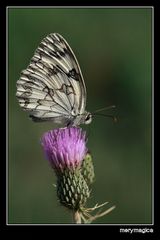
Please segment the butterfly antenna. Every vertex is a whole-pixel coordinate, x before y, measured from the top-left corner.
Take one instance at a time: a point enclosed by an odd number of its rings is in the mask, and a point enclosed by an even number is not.
[[[113,105],[99,109],[95,110],[93,113],[93,114],[99,112],[104,111],[102,110],[107,110],[112,109],[117,107],[114,105]]]
[[[113,122],[116,123],[117,123],[118,120],[116,119],[118,118],[113,115],[108,114],[96,113],[94,115],[94,113],[91,115],[101,116],[108,117],[112,118]]]

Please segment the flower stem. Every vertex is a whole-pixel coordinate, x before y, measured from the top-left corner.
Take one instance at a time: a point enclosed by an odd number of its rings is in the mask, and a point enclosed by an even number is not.
[[[79,224],[81,224],[81,216],[79,212],[77,211],[73,213],[74,223]]]

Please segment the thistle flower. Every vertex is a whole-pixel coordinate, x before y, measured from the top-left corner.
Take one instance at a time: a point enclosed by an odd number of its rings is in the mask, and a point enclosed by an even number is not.
[[[80,167],[81,163],[85,156],[87,152],[86,143],[86,134],[79,128],[73,127],[69,127],[71,128],[65,128],[55,129],[48,132],[43,135],[42,139],[42,143],[46,156],[49,161],[51,165],[56,171],[57,172],[62,171],[65,169],[76,169],[79,165]]]
[[[51,165],[55,171],[57,176],[57,195],[59,199],[60,203],[66,207],[75,211],[80,211],[81,208],[83,208],[90,194],[88,186],[81,172],[81,165],[84,158],[87,152],[86,143],[86,136],[82,129],[74,127],[68,128],[63,128],[52,130],[44,134],[42,138],[42,145],[44,149],[45,154]]]
[[[94,169],[91,155],[88,150],[86,146],[86,136],[85,132],[81,129],[76,127],[72,127],[66,128],[55,129],[48,132],[43,135],[41,141],[46,157],[49,161],[52,167],[55,171],[57,178],[57,195],[60,203],[64,206],[72,210],[75,222],[80,224],[83,219],[83,223],[90,223],[94,220],[107,214],[115,208],[114,206],[103,212],[100,212],[93,216],[91,214],[94,210],[98,209],[108,203],[106,202],[100,205],[96,204],[94,208],[86,208],[86,202],[90,195],[90,191],[89,186],[93,183],[94,177]]]

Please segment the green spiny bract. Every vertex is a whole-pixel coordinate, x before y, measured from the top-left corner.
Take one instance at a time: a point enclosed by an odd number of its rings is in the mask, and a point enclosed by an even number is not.
[[[57,179],[57,195],[61,204],[70,209],[77,211],[77,210],[81,210],[82,207],[84,207],[86,202],[89,197],[90,193],[88,186],[82,174],[81,173],[81,168],[80,170],[79,168],[75,170],[67,169],[63,171],[63,174],[59,175]]]
[[[82,172],[82,174],[88,185],[92,184],[94,180],[95,176],[93,163],[91,155],[88,153],[87,153],[83,161],[82,162],[81,168]]]

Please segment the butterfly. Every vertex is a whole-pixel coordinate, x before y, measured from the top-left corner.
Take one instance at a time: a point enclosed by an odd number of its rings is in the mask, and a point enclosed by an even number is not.
[[[51,33],[42,40],[35,52],[27,68],[21,72],[20,78],[17,82],[17,89],[16,96],[22,109],[29,112],[32,120],[36,122],[47,121],[52,121],[55,123],[61,124],[65,126],[77,126],[81,124],[89,124],[92,120],[92,114],[86,111],[86,89],[84,80],[77,60],[71,48],[65,39],[59,33]]]

